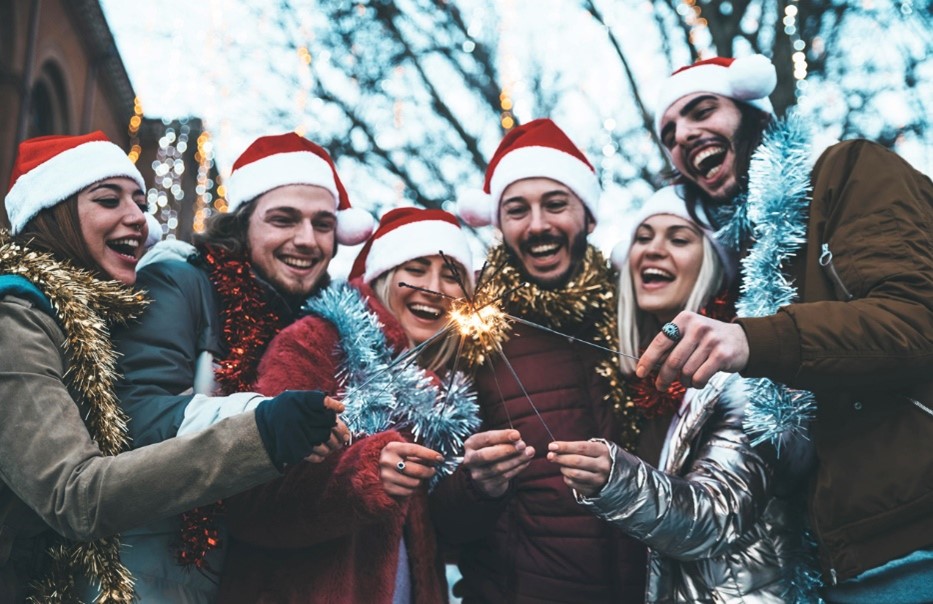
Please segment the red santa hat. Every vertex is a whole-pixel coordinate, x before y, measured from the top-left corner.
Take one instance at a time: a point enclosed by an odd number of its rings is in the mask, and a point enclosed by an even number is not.
[[[12,172],[9,190],[5,198],[5,206],[11,225],[11,234],[20,233],[25,225],[41,211],[55,206],[89,186],[104,179],[116,177],[126,177],[135,181],[145,191],[145,184],[140,172],[122,149],[110,141],[102,131],[96,131],[89,134],[73,136],[54,135],[28,139],[20,143]]]
[[[700,61],[676,70],[662,85],[655,112],[655,128],[660,134],[660,121],[665,111],[680,98],[691,94],[703,92],[713,93],[746,103],[766,113],[773,114],[773,108],[768,97],[775,89],[777,82],[776,70],[770,60],[764,56],[758,54],[737,59],[722,57],[716,57]]]
[[[523,179],[541,177],[557,181],[568,187],[580,198],[595,221],[601,189],[600,184],[593,167],[582,152],[552,120],[544,118],[531,121],[508,132],[496,150],[487,168],[483,190],[466,191],[458,199],[458,212],[467,224],[476,227],[492,224],[498,226],[498,212],[502,194],[509,185]]]
[[[627,238],[616,244],[611,253],[611,262],[619,271],[628,258],[638,227],[652,216],[661,215],[672,215],[695,224],[703,235],[711,242],[721,262],[728,283],[736,275],[737,259],[718,240],[709,224],[701,206],[695,207],[696,219],[691,216],[683,196],[684,192],[681,185],[665,187],[655,192],[627,222],[630,226]]]
[[[462,265],[466,273],[465,278],[473,282],[472,257],[467,240],[455,216],[443,210],[406,207],[391,210],[383,216],[375,232],[362,248],[354,262],[349,278],[354,279],[362,276],[364,281],[369,283],[393,268],[416,258],[437,255],[441,252]]]
[[[230,177],[226,180],[227,200],[231,212],[271,190],[285,185],[311,185],[324,188],[334,196],[337,216],[337,239],[340,244],[354,245],[362,242],[371,234],[374,222],[371,215],[366,211],[351,207],[348,195],[337,173],[335,165],[326,150],[314,143],[292,132],[284,134],[260,137],[249,146],[234,163]]]

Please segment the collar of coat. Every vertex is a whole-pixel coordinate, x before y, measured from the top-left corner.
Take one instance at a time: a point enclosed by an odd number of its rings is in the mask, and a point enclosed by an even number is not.
[[[485,265],[478,278],[474,301],[476,309],[492,304],[504,312],[550,329],[566,333],[585,326],[591,343],[610,350],[618,350],[616,274],[600,251],[591,245],[587,246],[583,261],[576,274],[561,288],[545,289],[527,280],[503,245],[498,245],[489,252]],[[594,369],[607,384],[605,402],[611,406],[618,421],[617,442],[631,451],[637,441],[639,413],[625,391],[624,380],[614,353],[606,352]],[[497,362],[502,346],[510,337],[511,325],[507,322],[491,341],[463,337],[460,356],[473,371],[484,364]]]
[[[86,422],[90,434],[104,455],[116,455],[128,446],[127,417],[119,406],[113,387],[117,378],[116,357],[110,338],[109,324],[124,323],[140,315],[147,303],[141,295],[122,283],[102,280],[68,262],[57,261],[51,254],[37,251],[10,241],[5,235],[0,235],[0,274],[20,275],[37,287],[48,299],[65,337],[64,349],[70,363],[64,379],[89,407],[89,415]],[[80,570],[101,586],[101,602],[127,602],[133,598],[133,582],[128,570],[120,562],[118,536],[85,543],[63,543],[50,548],[50,573],[33,584],[31,600],[38,602],[58,602],[77,601],[74,575]]]

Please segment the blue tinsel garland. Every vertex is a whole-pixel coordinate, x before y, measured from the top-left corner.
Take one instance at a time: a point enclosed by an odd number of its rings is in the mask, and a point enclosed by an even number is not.
[[[465,439],[480,427],[479,410],[470,380],[461,373],[454,374],[449,390],[414,362],[388,369],[394,355],[387,342],[379,320],[369,308],[358,290],[345,283],[332,286],[307,301],[304,309],[321,317],[333,324],[338,333],[343,356],[338,378],[343,387],[342,400],[347,408],[341,417],[353,434],[373,434],[390,429],[409,429],[418,443],[441,453],[446,460],[433,481],[456,470]]]
[[[736,306],[739,317],[760,317],[774,315],[780,307],[794,302],[797,297],[796,287],[782,272],[783,264],[795,255],[805,242],[811,187],[812,154],[810,129],[802,118],[792,113],[783,121],[776,121],[765,134],[762,143],[753,154],[750,165],[748,195],[737,198],[730,207],[730,221],[716,234],[722,243],[736,249],[748,233],[753,244],[742,262],[742,289]],[[744,426],[754,446],[768,441],[780,452],[784,443],[807,438],[807,429],[815,411],[815,398],[809,391],[793,389],[765,378],[742,379],[747,404]],[[787,589],[782,597],[789,603],[822,602],[816,594],[821,584],[815,561],[815,544],[807,530],[801,549],[787,568]]]
[[[794,301],[797,296],[796,286],[788,280],[782,271],[783,264],[795,255],[805,241],[811,184],[810,175],[812,167],[810,129],[801,117],[791,114],[786,120],[775,122],[765,134],[762,143],[753,154],[750,165],[748,195],[733,202],[731,220],[716,234],[722,242],[735,248],[739,233],[750,233],[753,244],[742,262],[742,289],[736,308],[739,317],[760,317],[774,315],[779,308]],[[748,379],[749,400],[745,426],[755,445],[770,441],[780,452],[783,441],[804,435],[815,410],[815,400],[811,392],[793,389],[765,378]]]

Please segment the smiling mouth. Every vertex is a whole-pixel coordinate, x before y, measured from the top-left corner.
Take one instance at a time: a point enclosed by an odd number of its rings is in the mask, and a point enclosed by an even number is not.
[[[725,160],[728,147],[721,145],[714,145],[703,148],[691,157],[690,166],[693,172],[705,179],[710,179],[718,175]]]
[[[118,254],[135,260],[138,249],[140,245],[140,240],[133,238],[124,238],[107,241],[106,245]]]
[[[424,304],[415,303],[407,305],[408,310],[415,316],[426,321],[435,321],[439,319],[443,316],[444,312],[442,309]]]
[[[676,277],[671,273],[662,269],[652,267],[641,270],[641,278],[643,283],[647,285],[657,283],[667,283],[672,282]]]
[[[550,242],[546,243],[542,243],[533,245],[529,245],[525,247],[528,254],[534,258],[540,259],[541,258],[546,258],[555,254],[561,249],[562,245],[560,242]]]
[[[298,258],[289,256],[282,256],[278,259],[285,264],[291,267],[302,270],[311,268],[317,263],[317,259]]]

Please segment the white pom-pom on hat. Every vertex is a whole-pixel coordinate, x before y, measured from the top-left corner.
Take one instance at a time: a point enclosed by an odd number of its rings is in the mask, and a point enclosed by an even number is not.
[[[473,227],[480,227],[487,226],[494,223],[494,213],[496,209],[496,205],[490,195],[479,189],[469,189],[459,194],[457,200],[457,214],[469,225]]]
[[[764,55],[753,55],[735,59],[727,71],[727,75],[732,91],[732,98],[743,101],[760,99],[768,97],[773,91],[777,84],[777,76],[775,67]]]
[[[372,234],[375,224],[375,222],[371,214],[361,209],[353,207],[338,211],[337,216],[337,239],[340,244],[347,245],[355,245],[363,242]]]

